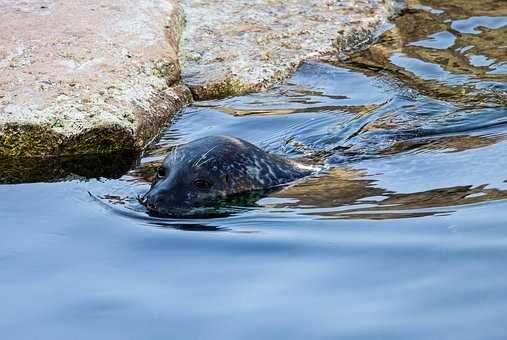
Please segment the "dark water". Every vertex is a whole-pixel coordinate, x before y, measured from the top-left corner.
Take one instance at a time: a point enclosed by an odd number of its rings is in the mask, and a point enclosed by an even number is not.
[[[377,43],[343,61],[307,62],[285,83],[263,93],[199,103],[184,110],[156,144],[148,149],[133,170],[119,179],[89,178],[96,173],[62,166],[60,182],[0,185],[0,332],[2,339],[467,339],[505,339],[507,307],[507,105],[507,5],[500,1],[432,1],[414,5],[380,36]],[[157,219],[149,217],[134,198],[147,190],[154,170],[169,150],[179,144],[210,134],[228,134],[244,138],[273,152],[317,164],[324,169],[321,173],[259,201],[259,207],[244,209],[229,217],[210,219]],[[3,181],[12,183],[11,172]]]

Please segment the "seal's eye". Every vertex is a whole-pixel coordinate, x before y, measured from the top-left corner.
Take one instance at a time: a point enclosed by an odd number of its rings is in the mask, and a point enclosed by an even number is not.
[[[166,176],[166,172],[164,167],[160,167],[157,171],[157,177],[162,178]]]
[[[202,179],[198,179],[193,181],[193,185],[197,188],[203,190],[207,190],[211,188],[212,184],[212,183]]]

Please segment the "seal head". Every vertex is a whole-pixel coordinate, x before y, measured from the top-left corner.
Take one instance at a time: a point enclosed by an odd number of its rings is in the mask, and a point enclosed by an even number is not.
[[[269,153],[242,139],[226,136],[208,136],[180,146],[173,150],[165,159],[154,180],[150,189],[140,201],[153,213],[164,216],[175,216],[194,215],[199,208],[210,207],[217,207],[229,197],[257,191],[257,192],[274,188],[303,177],[311,173],[312,169]]]

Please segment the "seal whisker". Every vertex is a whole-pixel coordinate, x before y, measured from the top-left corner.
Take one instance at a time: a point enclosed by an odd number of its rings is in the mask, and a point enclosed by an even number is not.
[[[206,159],[207,155],[217,147],[219,146],[217,145],[215,145],[203,154],[193,165],[193,167],[198,167],[206,163],[199,163],[202,161]]]
[[[199,167],[206,164],[207,163],[217,158],[213,157],[210,157],[212,158],[209,158],[205,160],[194,167]]]

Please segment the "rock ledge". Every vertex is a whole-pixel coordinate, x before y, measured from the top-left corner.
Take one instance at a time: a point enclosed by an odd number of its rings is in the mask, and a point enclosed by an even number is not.
[[[183,17],[181,7],[173,0],[142,1],[126,0],[103,0],[79,1],[75,0],[23,1],[0,0],[0,103],[0,156],[32,157],[105,153],[128,149],[140,149],[162,128],[174,113],[191,99],[187,88],[177,84],[180,77],[180,68],[177,56]]]

